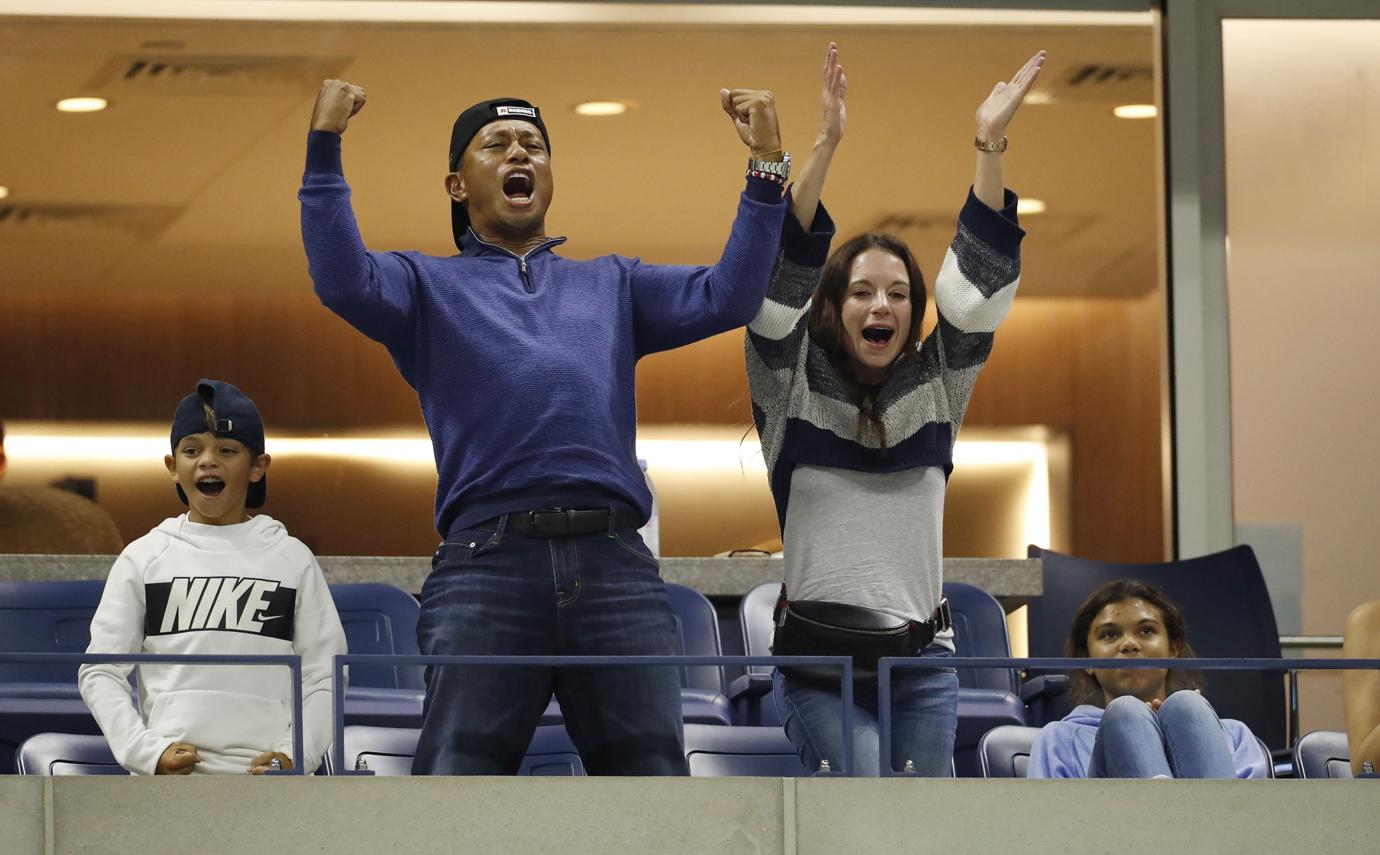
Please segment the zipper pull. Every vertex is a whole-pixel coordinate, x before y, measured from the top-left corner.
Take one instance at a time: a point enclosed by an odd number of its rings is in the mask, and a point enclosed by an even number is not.
[[[534,290],[525,257],[519,257],[520,275],[523,282],[524,288],[527,293],[534,293]]]

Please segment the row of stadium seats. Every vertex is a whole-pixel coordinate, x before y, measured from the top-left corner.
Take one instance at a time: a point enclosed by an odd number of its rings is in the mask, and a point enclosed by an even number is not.
[[[104,584],[94,581],[0,583],[0,651],[82,653],[89,642],[89,625]],[[75,664],[0,664],[0,773],[8,772],[8,758],[26,737],[44,731],[95,735],[98,731],[77,691]],[[394,586],[367,583],[330,585],[351,654],[419,654],[415,633],[420,609],[412,595]],[[770,668],[756,668],[727,683],[721,666],[688,666],[682,669],[682,705],[687,725],[780,727],[770,689]],[[956,764],[959,775],[974,776],[979,772],[976,750],[981,735],[996,725],[1028,723],[1016,674],[1004,669],[961,669]],[[406,728],[420,727],[424,687],[421,667],[364,664],[352,666],[345,701],[346,724]],[[976,587],[954,583],[946,586],[955,622],[959,656],[1009,656],[1009,646],[1004,613],[998,601]],[[686,655],[717,656],[723,653],[718,616],[709,600],[689,587],[667,584]],[[750,592],[741,602],[740,621],[744,634],[743,648],[748,655],[770,655],[771,615],[780,585],[765,584]],[[540,722],[546,726],[559,726],[564,719],[554,698]]]
[[[1059,656],[1070,616],[1087,593],[1109,579],[1137,576],[1152,582],[1176,600],[1187,618],[1195,648],[1201,656],[1279,658],[1280,650],[1272,611],[1260,569],[1249,547],[1242,546],[1211,556],[1156,565],[1123,565],[1085,560],[1032,547],[1031,557],[1042,558],[1045,590],[1028,605],[1031,656]],[[955,766],[958,776],[979,776],[978,740],[993,727],[1039,725],[1062,715],[1062,675],[1035,676],[1026,682],[1012,669],[961,669]],[[88,644],[89,623],[104,584],[96,580],[75,582],[0,582],[0,652],[83,652]],[[98,733],[75,687],[76,665],[0,664],[0,773],[11,771],[11,753],[25,737],[39,732]],[[740,675],[715,665],[682,668],[682,706],[687,724],[769,726],[781,724],[770,694],[770,668],[752,667]],[[409,593],[386,584],[331,585],[352,654],[416,654],[418,603]],[[422,668],[405,666],[353,665],[345,702],[346,724],[409,728],[420,726],[423,689]],[[1282,672],[1213,672],[1210,689],[1215,707],[1224,717],[1241,719],[1273,749],[1278,762],[1288,753]],[[1010,652],[1004,613],[997,601],[979,588],[952,582],[944,587],[954,614],[958,656],[1006,657]],[[720,622],[712,604],[695,590],[671,583],[667,587],[687,655],[721,655]],[[769,655],[772,609],[780,586],[769,582],[752,590],[739,602],[739,638],[729,638],[728,650],[755,656]],[[540,723],[553,727],[564,719],[553,700]]]
[[[687,724],[685,729],[686,757],[692,777],[756,776],[773,777],[799,777],[813,773],[803,767],[780,727],[720,726]],[[17,751],[16,764],[21,775],[124,775],[102,736],[43,733],[27,738]],[[419,733],[417,729],[353,725],[345,727],[343,764],[329,756],[321,772],[336,775],[343,768],[382,776],[409,776]],[[981,776],[991,778],[1025,778],[1031,748],[1038,728],[1005,725],[985,733],[979,743]],[[1321,731],[1304,735],[1293,748],[1296,776],[1307,779],[1344,779],[1352,777],[1345,733]],[[518,775],[543,776],[577,776],[586,774],[579,756],[563,726],[538,727]]]

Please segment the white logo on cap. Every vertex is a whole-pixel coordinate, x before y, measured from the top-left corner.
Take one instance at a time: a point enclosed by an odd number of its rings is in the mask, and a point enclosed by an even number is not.
[[[503,105],[495,106],[495,113],[500,116],[513,115],[521,115],[531,117],[535,117],[536,113],[535,109],[526,107]]]

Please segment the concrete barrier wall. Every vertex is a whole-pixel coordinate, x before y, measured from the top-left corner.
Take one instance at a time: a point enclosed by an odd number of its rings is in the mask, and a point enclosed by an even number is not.
[[[297,779],[205,778],[169,779],[0,777],[0,851],[10,855],[93,853],[240,855],[249,851],[379,853],[630,853],[760,853],[764,855],[845,855],[857,852],[1126,852],[1222,853],[1369,852],[1380,837],[1380,781],[1264,781],[1256,782],[885,780],[809,779],[549,779],[463,778]]]

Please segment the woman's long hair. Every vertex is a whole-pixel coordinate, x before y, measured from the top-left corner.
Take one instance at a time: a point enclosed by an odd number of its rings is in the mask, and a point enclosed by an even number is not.
[[[861,440],[869,427],[876,432],[883,452],[887,449],[885,428],[875,411],[877,391],[902,359],[918,359],[921,326],[927,307],[927,290],[923,276],[907,245],[895,236],[869,232],[851,238],[833,252],[823,267],[820,283],[814,294],[807,330],[811,341],[823,349],[842,380],[852,402],[860,408],[856,438]],[[852,358],[845,345],[842,317],[842,305],[850,278],[852,264],[859,254],[875,247],[901,259],[910,280],[911,321],[902,348],[878,386],[868,386],[858,380]]]
[[[1065,656],[1071,658],[1089,658],[1088,633],[1097,615],[1107,606],[1133,599],[1139,599],[1155,607],[1159,612],[1171,646],[1178,658],[1195,658],[1196,654],[1188,642],[1186,622],[1177,606],[1159,589],[1139,579],[1122,579],[1104,584],[1090,595],[1078,609],[1071,625],[1065,647]],[[1074,704],[1090,704],[1101,708],[1105,703],[1103,691],[1095,677],[1081,668],[1069,672],[1068,695]],[[1169,694],[1184,689],[1202,689],[1203,681],[1200,672],[1181,669],[1170,669],[1167,674],[1166,687]]]

